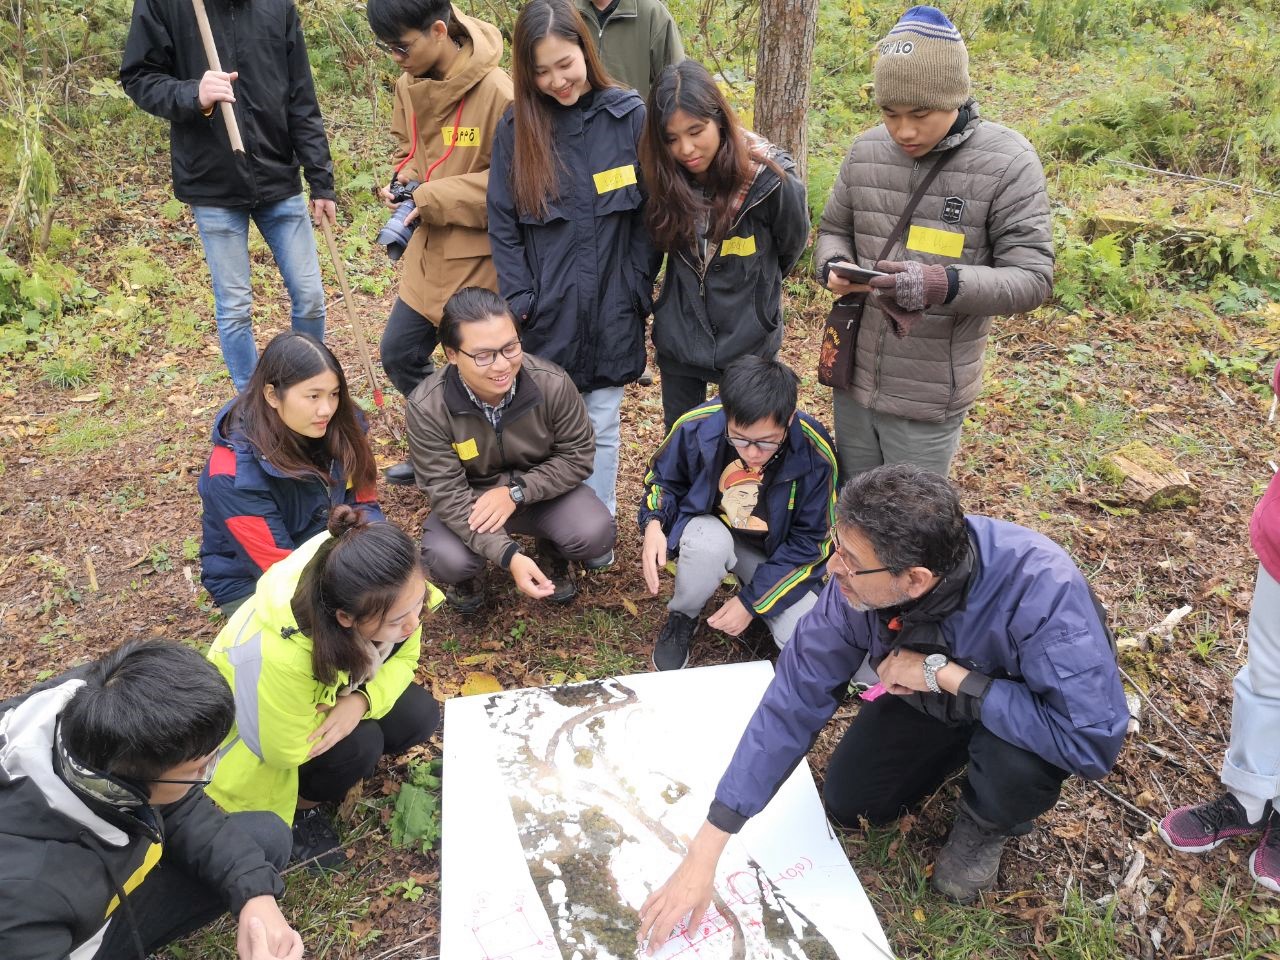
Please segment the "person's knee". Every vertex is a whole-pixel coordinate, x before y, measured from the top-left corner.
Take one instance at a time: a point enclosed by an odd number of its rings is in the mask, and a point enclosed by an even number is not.
[[[427,742],[438,728],[440,720],[440,706],[430,693],[415,684],[411,684],[401,696],[411,698],[394,734],[384,730],[384,753],[389,756],[396,756],[419,744]]]
[[[716,561],[728,564],[733,554],[733,543],[732,536],[727,527],[715,516],[699,516],[690,520],[682,532],[679,543],[679,555],[683,560]]]
[[[887,802],[882,798],[872,797],[857,789],[851,789],[846,785],[835,786],[830,778],[824,784],[822,797],[824,806],[830,819],[839,826],[851,829],[859,829],[863,821],[877,827],[891,823],[900,817],[903,811],[901,806],[892,801]]]
[[[433,581],[445,584],[457,584],[479,575],[487,564],[483,557],[470,551],[452,532],[445,529],[434,529],[430,523],[424,525],[420,551],[421,558]]]

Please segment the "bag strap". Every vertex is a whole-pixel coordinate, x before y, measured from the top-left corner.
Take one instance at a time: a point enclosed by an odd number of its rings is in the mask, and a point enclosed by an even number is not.
[[[909,223],[916,208],[937,175],[953,156],[963,145],[963,143],[943,153],[928,171],[912,195],[901,217],[889,235],[876,262],[885,260],[889,255]]]

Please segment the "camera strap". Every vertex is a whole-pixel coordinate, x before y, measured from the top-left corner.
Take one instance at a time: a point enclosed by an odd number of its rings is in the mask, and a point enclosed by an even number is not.
[[[465,96],[459,103],[455,116],[452,135],[447,149],[443,155],[428,167],[423,178],[422,183],[429,182],[435,169],[448,159],[457,144],[461,118],[465,102]],[[409,153],[395,168],[391,179],[393,184],[400,172],[416,155],[418,144],[418,129],[416,113],[411,113],[411,147]]]

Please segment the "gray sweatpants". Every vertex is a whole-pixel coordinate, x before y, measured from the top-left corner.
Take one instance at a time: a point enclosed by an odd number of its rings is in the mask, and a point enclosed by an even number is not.
[[[681,533],[674,591],[668,609],[696,619],[728,573],[734,573],[742,583],[749,582],[758,566],[768,557],[745,536],[732,532],[718,517],[705,515],[693,518]],[[779,649],[789,641],[800,618],[817,602],[817,592],[809,592],[776,614],[765,614],[764,619]]]
[[[941,422],[916,421],[868,409],[855,402],[851,390],[833,390],[833,411],[840,475],[842,480],[885,464],[909,463],[945,477],[949,474],[951,461],[957,449],[965,414],[961,413]]]

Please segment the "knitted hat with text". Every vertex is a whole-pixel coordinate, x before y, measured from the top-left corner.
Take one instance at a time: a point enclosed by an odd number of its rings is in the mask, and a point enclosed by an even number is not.
[[[939,9],[926,6],[916,6],[906,11],[877,47],[878,56],[874,68],[874,90],[877,106],[903,106],[947,111],[956,109],[967,101],[970,90],[967,50],[959,31]]]

